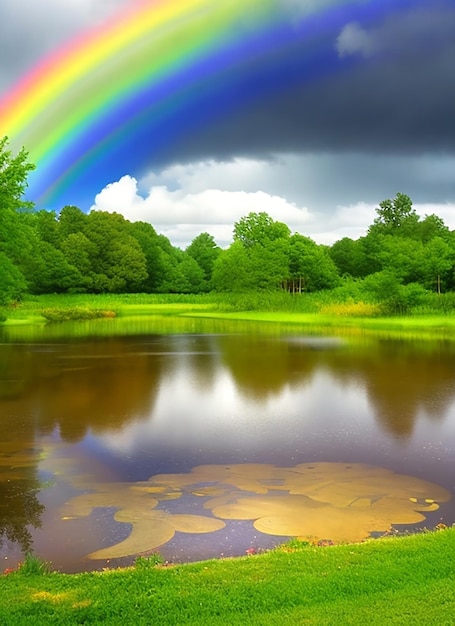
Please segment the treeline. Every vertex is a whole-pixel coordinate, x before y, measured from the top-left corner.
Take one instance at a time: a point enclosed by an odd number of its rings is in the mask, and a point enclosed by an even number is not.
[[[229,292],[283,290],[301,293],[334,288],[350,280],[361,284],[381,301],[396,294],[410,299],[423,290],[439,292],[455,290],[455,235],[437,215],[419,218],[409,197],[401,193],[379,205],[376,218],[364,237],[354,240],[345,237],[331,246],[318,245],[310,238],[298,233],[291,234],[287,225],[274,220],[265,213],[250,213],[233,225],[233,244],[222,251],[208,233],[199,234],[185,250],[174,247],[166,237],[157,233],[151,224],[143,222],[132,223],[119,214],[96,211],[86,214],[75,206],[66,206],[60,212],[38,211],[22,200],[28,174],[32,168],[24,151],[12,158],[5,139],[0,142],[0,305],[19,299],[25,294],[66,293],[202,293],[210,291]]]

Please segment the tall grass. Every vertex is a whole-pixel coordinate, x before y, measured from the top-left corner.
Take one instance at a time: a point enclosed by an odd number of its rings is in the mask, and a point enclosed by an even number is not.
[[[413,286],[402,286],[385,300],[380,300],[360,281],[349,281],[335,289],[312,293],[292,294],[280,291],[240,293],[176,294],[97,294],[45,295],[26,298],[23,302],[0,310],[0,322],[16,322],[27,321],[31,323],[80,319],[84,320],[105,317],[159,314],[164,315],[186,315],[196,312],[206,311],[234,313],[239,312],[268,312],[296,314],[316,314],[324,317],[364,319],[405,315],[418,316],[438,315],[451,317],[455,312],[455,293],[435,294]]]

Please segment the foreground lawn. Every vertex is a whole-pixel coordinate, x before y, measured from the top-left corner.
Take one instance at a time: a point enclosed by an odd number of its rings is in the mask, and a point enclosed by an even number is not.
[[[270,552],[245,558],[202,562],[168,567],[156,566],[143,558],[136,568],[72,575],[54,573],[41,575],[16,572],[0,578],[0,621],[1,625],[79,624],[238,625],[274,626],[284,624],[343,625],[386,625],[453,626],[455,618],[455,528],[431,533],[372,541],[363,544],[321,547],[293,543]]]

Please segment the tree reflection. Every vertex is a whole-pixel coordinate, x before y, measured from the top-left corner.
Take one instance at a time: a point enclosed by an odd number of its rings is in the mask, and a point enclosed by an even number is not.
[[[28,346],[20,345],[2,346],[2,356],[0,360],[7,369],[9,381],[15,381],[15,393],[3,394],[3,407],[12,414],[33,415],[35,427],[42,433],[51,433],[58,425],[62,439],[74,442],[83,438],[90,429],[96,432],[119,429],[131,420],[150,416],[167,361],[160,354],[160,341],[149,337],[146,343],[140,340],[123,341],[119,338],[75,342]]]
[[[333,353],[329,364],[331,372],[344,382],[354,381],[366,389],[368,398],[374,409],[377,420],[385,430],[399,437],[408,437],[412,434],[417,417],[422,414],[431,419],[442,419],[454,400],[455,392],[453,381],[453,364],[455,356],[455,347],[451,344],[442,344],[430,341],[418,343],[407,340],[389,340],[385,341],[370,342],[368,349],[360,346],[340,355]]]
[[[40,517],[44,510],[44,506],[37,500],[37,492],[39,488],[39,483],[33,475],[33,470],[29,470],[21,479],[8,479],[0,473],[0,548],[5,539],[20,546],[23,553],[30,552],[32,545],[32,538],[29,527],[37,528],[41,527]]]
[[[258,335],[252,336],[235,335],[220,338],[220,345],[222,349],[222,363],[228,367],[235,381],[237,386],[244,395],[252,397],[257,401],[265,400],[269,397],[281,393],[286,386],[300,384],[309,380],[314,373],[320,361],[319,352],[312,346],[307,344]]]
[[[72,442],[82,439],[90,430],[99,433],[121,429],[134,420],[151,418],[162,379],[181,373],[203,392],[208,392],[214,384],[221,366],[227,368],[242,395],[260,403],[281,394],[287,389],[295,390],[307,384],[317,372],[323,369],[344,385],[355,385],[365,390],[377,420],[386,431],[401,437],[410,437],[417,417],[421,414],[430,419],[441,419],[454,399],[453,375],[454,345],[437,342],[377,340],[350,342],[344,348],[316,338],[267,336],[258,334],[190,335],[177,336],[146,336],[75,340],[71,342],[56,341],[48,344],[8,344],[0,346],[0,405],[11,414],[33,417],[34,428],[43,433],[52,433],[57,426],[63,439]]]
[[[0,548],[6,540],[18,544],[24,553],[30,551],[32,544],[32,538],[30,528],[39,528],[41,524],[40,517],[45,508],[38,500],[37,495],[40,485],[36,475],[36,470],[39,458],[39,451],[35,447],[32,440],[22,430],[22,420],[6,415],[0,411],[3,436],[0,445]]]

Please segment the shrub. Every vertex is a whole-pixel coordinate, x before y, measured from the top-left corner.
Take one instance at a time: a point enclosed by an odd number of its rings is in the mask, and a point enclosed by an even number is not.
[[[48,322],[59,322],[77,320],[88,320],[102,318],[111,318],[116,317],[116,313],[114,311],[94,309],[79,307],[72,307],[70,308],[49,308],[41,310],[41,314]]]
[[[381,310],[379,305],[367,303],[360,301],[356,302],[335,303],[321,307],[320,312],[321,314],[325,314],[338,316],[359,317],[373,317],[379,315]]]
[[[35,575],[42,575],[47,574],[51,572],[51,568],[50,563],[44,561],[35,555],[31,553],[27,553],[23,562],[19,564],[17,570],[19,574],[24,575],[30,576]]]
[[[136,569],[141,569],[141,570],[153,568],[164,563],[163,557],[158,553],[153,553],[147,556],[139,556],[135,561],[135,565]]]

